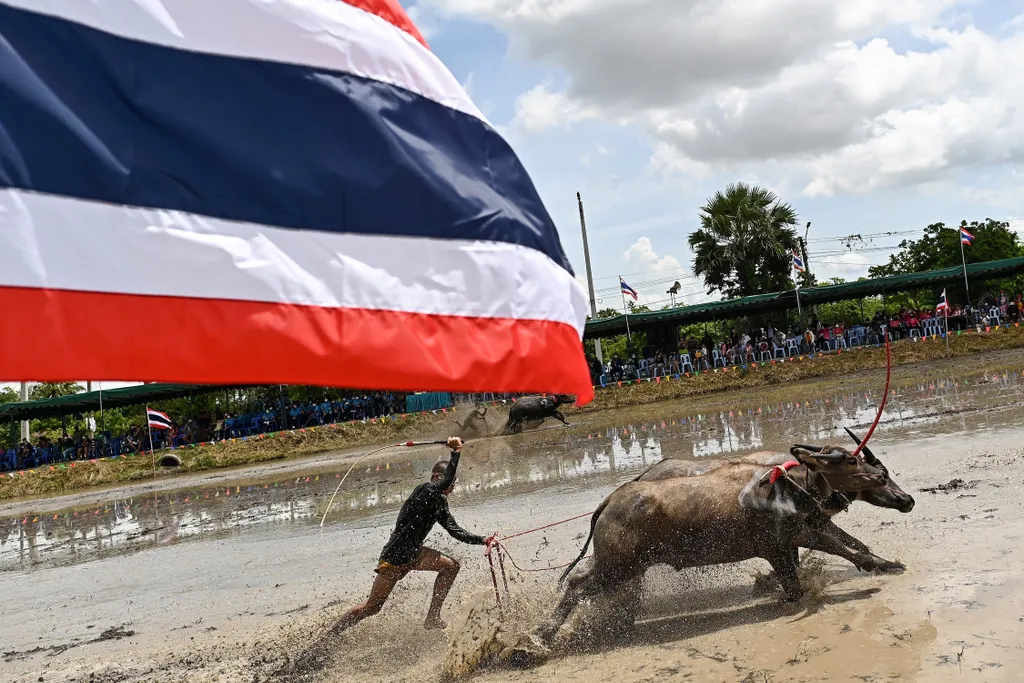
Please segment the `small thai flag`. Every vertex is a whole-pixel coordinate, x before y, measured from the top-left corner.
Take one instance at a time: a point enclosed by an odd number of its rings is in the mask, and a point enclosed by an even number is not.
[[[939,299],[939,301],[936,307],[936,311],[939,311],[948,313],[949,307],[946,292],[946,290],[944,289]]]
[[[632,297],[635,302],[638,298],[638,293],[631,287],[620,278],[620,282],[621,288],[621,292]]]
[[[959,230],[961,242],[964,245],[971,245],[971,244],[975,237],[968,231],[964,228],[960,226]]]
[[[805,272],[805,267],[804,263],[802,259],[795,250],[792,252],[793,268],[798,272]]]
[[[147,408],[147,417],[149,427],[159,429],[171,429],[173,423],[170,417],[162,412]]]

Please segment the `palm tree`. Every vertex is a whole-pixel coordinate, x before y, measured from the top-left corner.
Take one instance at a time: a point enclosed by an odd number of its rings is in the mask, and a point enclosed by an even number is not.
[[[797,214],[789,204],[782,203],[774,193],[767,189],[736,182],[711,197],[700,211],[701,228],[690,235],[688,242],[695,254],[693,270],[696,276],[702,278],[709,294],[717,290],[730,298],[788,289],[790,285],[791,252],[797,247],[797,237],[793,228],[797,223]]]

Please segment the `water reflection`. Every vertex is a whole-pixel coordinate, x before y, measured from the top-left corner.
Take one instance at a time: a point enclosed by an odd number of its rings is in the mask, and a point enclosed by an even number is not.
[[[460,500],[467,501],[485,495],[512,495],[558,483],[615,480],[638,472],[665,457],[698,458],[733,456],[764,448],[783,448],[794,442],[846,442],[841,428],[863,426],[873,419],[881,392],[865,391],[761,405],[737,405],[733,408],[654,419],[590,432],[552,430],[527,439],[496,439],[485,441],[466,458],[456,487]],[[188,540],[249,531],[318,524],[344,469],[269,480],[248,480],[215,487],[197,487],[110,501],[102,505],[0,519],[0,569],[7,570],[83,562],[103,556]],[[905,386],[893,392],[883,420],[892,429],[916,429],[935,422],[930,431],[990,428],[1019,423],[1019,410],[983,411],[987,407],[1020,405],[1021,377],[1019,372],[1006,372],[989,376],[940,380]],[[394,511],[419,483],[428,479],[437,454],[419,455],[402,452],[403,457],[361,466],[352,474],[332,507],[329,522],[351,522],[375,513]],[[959,410],[957,419],[942,419],[944,414]],[[651,414],[650,405],[637,413]]]

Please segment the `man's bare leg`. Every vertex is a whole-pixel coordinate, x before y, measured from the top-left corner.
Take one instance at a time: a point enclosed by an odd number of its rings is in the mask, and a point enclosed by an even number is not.
[[[344,630],[356,624],[362,620],[379,612],[397,583],[408,572],[392,567],[384,567],[377,573],[368,598],[365,602],[353,608],[334,625],[331,630],[336,633]]]
[[[424,626],[429,629],[445,629],[445,624],[440,618],[440,613],[444,602],[460,570],[460,564],[455,560],[431,548],[424,548],[417,559],[412,568],[419,571],[434,571],[438,574],[434,584],[432,598]]]

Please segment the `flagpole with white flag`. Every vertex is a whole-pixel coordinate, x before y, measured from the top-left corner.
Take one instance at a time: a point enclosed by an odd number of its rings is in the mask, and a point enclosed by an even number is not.
[[[632,351],[631,336],[628,319],[628,310],[625,298],[625,290],[623,286],[625,284],[620,274],[619,278],[620,280],[620,294],[622,298],[624,314],[626,323],[627,333],[627,344],[631,358],[632,356]]]
[[[156,477],[155,460],[155,455],[150,422],[148,404],[145,408],[145,418],[151,451],[151,458],[154,478]]]
[[[945,336],[947,352],[947,357],[949,354],[949,337],[948,318],[949,304],[945,288],[944,288],[941,296],[940,303],[936,308],[941,307],[944,314],[945,326]]]
[[[968,276],[966,265],[964,246],[964,232],[962,226],[957,228],[957,234],[962,256],[962,264],[965,282],[966,298],[966,305],[970,308],[970,300]]]

